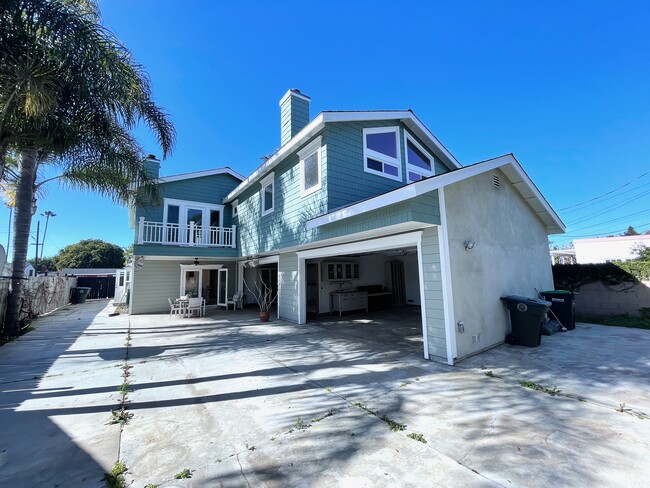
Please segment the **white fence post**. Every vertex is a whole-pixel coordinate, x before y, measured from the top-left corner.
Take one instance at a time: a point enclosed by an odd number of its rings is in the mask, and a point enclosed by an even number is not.
[[[139,219],[138,234],[138,244],[143,244],[144,232],[144,223],[145,219],[142,215]]]
[[[234,225],[232,225],[231,240],[231,246],[232,248],[236,248],[236,226]]]

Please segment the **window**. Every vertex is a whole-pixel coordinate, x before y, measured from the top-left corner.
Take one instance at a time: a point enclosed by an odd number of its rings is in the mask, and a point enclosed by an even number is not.
[[[262,215],[266,215],[272,213],[274,210],[274,173],[271,173],[261,180],[261,187],[262,185],[261,193]]]
[[[409,135],[405,133],[405,140],[407,171],[407,182],[410,183],[434,175],[434,159],[424,148]]]
[[[374,174],[399,181],[402,181],[398,132],[399,132],[399,127],[384,127],[380,128],[369,128],[363,130],[364,144],[364,171]]]
[[[321,142],[322,138],[318,137],[302,150],[298,154],[300,163],[301,196],[306,196],[320,189],[322,184],[321,171]]]
[[[235,200],[234,199],[231,205],[232,205],[232,216],[233,218],[238,216],[238,199]]]

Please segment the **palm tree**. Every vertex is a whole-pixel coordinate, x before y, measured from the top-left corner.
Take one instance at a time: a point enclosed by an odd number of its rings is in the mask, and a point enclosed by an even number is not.
[[[38,260],[42,260],[44,248],[45,240],[46,238],[49,221],[49,219],[54,217],[57,215],[52,211],[48,210],[41,214],[41,215],[46,217],[46,222],[44,231],[43,236],[43,244],[41,247],[41,254]]]
[[[172,150],[175,134],[169,117],[153,102],[150,83],[142,67],[134,62],[129,51],[107,30],[96,22],[96,4],[90,1],[70,0],[64,2],[53,0],[3,0],[0,6],[0,178],[15,180],[14,236],[12,290],[8,297],[3,336],[16,336],[19,331],[20,299],[35,191],[54,178],[74,188],[94,190],[120,203],[155,192],[155,182],[148,179],[143,166],[144,152],[131,133],[139,122],[146,124],[156,136],[165,158]],[[59,170],[58,176],[37,183],[38,170],[44,165],[55,165]],[[16,155],[17,167],[13,169],[4,164],[8,153]]]

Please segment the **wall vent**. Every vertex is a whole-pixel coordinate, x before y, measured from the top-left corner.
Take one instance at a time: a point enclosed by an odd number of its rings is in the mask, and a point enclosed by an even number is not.
[[[500,189],[500,180],[498,175],[494,174],[492,174],[492,181],[493,185],[495,188]]]

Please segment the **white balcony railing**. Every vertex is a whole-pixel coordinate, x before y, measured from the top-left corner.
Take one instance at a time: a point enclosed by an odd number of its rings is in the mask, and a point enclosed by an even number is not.
[[[158,222],[145,221],[144,217],[140,217],[138,229],[138,244],[152,244],[175,245],[236,248],[236,226],[228,227],[217,227],[196,225],[193,221],[187,224],[174,224]]]

